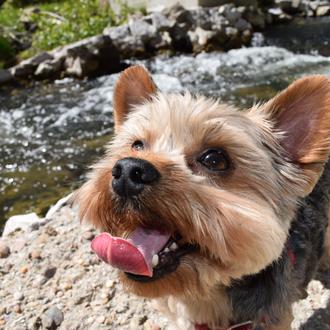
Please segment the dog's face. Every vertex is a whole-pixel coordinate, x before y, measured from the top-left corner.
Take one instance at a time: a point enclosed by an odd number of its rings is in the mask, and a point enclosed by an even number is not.
[[[95,165],[88,180],[76,194],[76,199],[79,204],[81,218],[89,220],[101,229],[119,237],[127,237],[139,227],[169,233],[171,243],[176,242],[175,248],[160,251],[152,278],[121,273],[121,279],[130,291],[142,296],[153,297],[171,294],[175,295],[206,294],[217,284],[229,285],[230,280],[260,271],[280,256],[286,242],[288,229],[298,200],[312,190],[320,175],[329,153],[330,143],[330,100],[329,81],[324,77],[316,76],[299,80],[266,104],[241,112],[204,97],[193,97],[189,94],[181,95],[164,95],[159,92],[147,72],[142,67],[133,67],[126,70],[120,77],[114,93],[116,134],[108,149],[106,156]]]

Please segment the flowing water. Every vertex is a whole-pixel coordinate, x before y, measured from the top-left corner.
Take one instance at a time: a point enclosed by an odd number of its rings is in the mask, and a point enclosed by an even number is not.
[[[79,185],[87,169],[102,153],[104,145],[110,140],[113,131],[112,104],[112,95],[114,84],[119,75],[115,74],[88,81],[78,81],[66,79],[50,84],[39,84],[32,88],[14,91],[9,95],[0,95],[0,226],[10,215],[32,211],[44,214],[50,205]],[[162,91],[181,91],[187,89],[195,93],[208,95],[242,107],[247,107],[260,100],[265,100],[274,95],[295,79],[308,74],[321,73],[330,76],[330,58],[326,57],[327,53],[328,32],[323,37],[319,26],[320,36],[318,42],[310,40],[307,47],[304,41],[304,33],[300,38],[295,24],[289,27],[273,29],[263,37],[256,38],[254,47],[229,51],[228,53],[216,53],[200,54],[196,56],[183,55],[170,58],[158,57],[151,60],[139,62],[146,66],[153,74],[154,79]],[[308,32],[315,22],[305,25]],[[329,20],[320,24],[326,30]],[[260,47],[260,40],[269,45]],[[298,22],[298,31],[302,29]]]

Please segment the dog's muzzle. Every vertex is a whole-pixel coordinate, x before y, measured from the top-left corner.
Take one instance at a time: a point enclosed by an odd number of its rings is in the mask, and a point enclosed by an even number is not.
[[[160,178],[160,174],[158,170],[148,161],[138,158],[127,157],[117,161],[112,170],[112,174],[113,178],[112,183],[112,187],[115,193],[121,197],[133,197],[138,195],[142,192],[146,185],[151,185],[157,182]]]

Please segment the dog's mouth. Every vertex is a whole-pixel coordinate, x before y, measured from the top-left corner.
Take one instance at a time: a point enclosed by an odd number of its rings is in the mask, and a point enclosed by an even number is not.
[[[170,235],[169,233],[138,227],[127,239],[112,236],[107,233],[102,233],[93,240],[92,245],[93,251],[104,261],[124,272],[128,278],[135,281],[144,282],[154,281],[164,276],[173,272],[177,269],[181,262],[182,257],[197,250],[197,246],[192,244],[182,243],[182,239],[177,235]]]

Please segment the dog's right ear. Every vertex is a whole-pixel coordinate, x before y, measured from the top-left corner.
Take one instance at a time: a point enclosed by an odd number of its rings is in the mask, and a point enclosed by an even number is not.
[[[157,88],[151,77],[146,69],[141,66],[132,66],[122,72],[116,84],[114,92],[114,113],[115,129],[117,129],[124,121],[131,109],[135,106],[143,103],[151,98],[154,93],[155,95]]]

